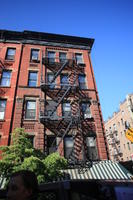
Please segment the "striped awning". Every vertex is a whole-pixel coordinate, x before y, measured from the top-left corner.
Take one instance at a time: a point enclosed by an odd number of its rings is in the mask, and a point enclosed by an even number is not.
[[[107,160],[109,161],[100,161],[96,163],[93,163],[93,164],[91,168],[82,168],[70,169],[62,170],[63,174],[64,172],[64,178],[62,179],[69,180],[85,180],[92,179],[115,180],[131,180],[133,177],[133,175],[126,169],[120,164],[116,162],[114,162]]]

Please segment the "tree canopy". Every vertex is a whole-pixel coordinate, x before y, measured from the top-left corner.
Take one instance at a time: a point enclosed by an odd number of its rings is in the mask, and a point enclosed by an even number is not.
[[[29,138],[29,135],[25,132],[23,128],[17,128],[13,131],[12,136],[12,141],[10,146],[4,146],[0,147],[0,149],[2,152],[2,158],[0,161],[0,175],[8,180],[11,174],[22,169],[27,169],[33,171],[34,171],[37,176],[38,180],[39,183],[44,182],[52,181],[54,180],[58,177],[62,175],[60,170],[66,168],[67,164],[67,160],[63,157],[60,156],[57,152],[53,153],[46,157],[41,151],[36,149],[32,147],[32,144]]]

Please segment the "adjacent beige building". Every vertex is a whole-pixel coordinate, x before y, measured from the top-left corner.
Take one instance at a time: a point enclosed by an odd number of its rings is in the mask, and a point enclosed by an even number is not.
[[[126,161],[133,160],[133,143],[129,140],[126,138],[125,134],[127,130],[127,127],[133,128],[133,94],[129,94],[131,95],[127,95],[126,99],[122,102],[120,104],[119,109],[118,111],[113,113],[113,116],[108,119],[105,123],[105,127],[106,133],[105,135],[108,149],[109,158],[114,161]]]

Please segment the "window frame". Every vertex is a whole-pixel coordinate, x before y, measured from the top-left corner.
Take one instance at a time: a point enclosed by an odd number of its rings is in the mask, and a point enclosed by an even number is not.
[[[77,53],[79,52],[75,53],[75,57],[76,63],[80,65],[80,64],[84,64],[83,55],[82,53]],[[78,57],[76,57],[80,55],[81,57],[78,61]]]
[[[64,137],[63,143],[64,145],[63,144],[64,148],[64,156],[66,159],[70,159],[69,158],[73,150],[74,146],[74,140],[72,136],[68,136]],[[68,145],[65,144],[68,142],[70,142],[66,140],[69,139],[67,140],[71,139],[70,144]],[[70,146],[70,147],[67,146],[71,145]]]
[[[14,61],[15,60],[16,48],[12,47],[8,47],[6,53],[5,60],[12,61]],[[12,55],[13,54],[10,55],[8,51],[11,51],[9,50],[14,50],[14,54]]]
[[[40,49],[31,48],[30,61],[31,62],[39,62],[39,57]],[[38,52],[37,58],[36,55],[34,59],[33,57],[34,57],[33,53],[34,51]]]
[[[6,107],[7,105],[7,100],[5,99],[0,99],[0,121],[4,120],[5,118]],[[2,112],[1,111],[2,107],[1,106],[1,102],[4,101],[5,103],[4,107],[4,111]],[[2,114],[3,112],[3,117],[1,119],[1,112]]]
[[[65,117],[70,117],[72,113],[70,112],[72,112],[70,102],[68,100],[67,102],[63,102],[62,105],[62,116]],[[65,104],[69,104],[70,106],[70,111],[66,111],[64,110],[64,106]]]
[[[86,75],[84,74],[79,74],[78,76],[78,80],[79,88],[82,90],[86,90],[87,88]],[[84,77],[84,82],[79,80],[82,80],[82,77]],[[80,78],[81,76],[81,79]]]
[[[64,63],[67,59],[67,53],[65,52],[59,52],[59,61],[60,63]],[[65,55],[65,57],[61,57],[61,53],[63,55]]]
[[[48,62],[52,64],[53,63],[54,65],[56,58],[56,52],[54,51],[48,51],[47,54]],[[49,57],[50,52],[52,54],[53,52],[54,56],[55,57]]]
[[[3,69],[2,74],[0,81],[0,86],[3,87],[10,87],[11,83],[11,77],[12,71],[10,70],[4,70]],[[10,77],[9,78],[5,76],[6,77],[3,76],[4,72],[9,72],[10,73]],[[5,78],[6,82],[7,82],[7,80],[9,80],[9,84],[5,85],[7,84],[3,85],[2,82]]]
[[[28,78],[28,87],[37,87],[38,75],[38,71],[29,71]],[[36,79],[34,79],[32,78],[31,80],[30,75],[32,73],[36,74]],[[37,83],[34,85],[30,85],[31,82],[33,82]],[[35,82],[35,81],[36,81],[37,82]]]
[[[91,110],[90,107],[90,103],[88,102],[81,102],[81,109],[84,119],[88,119],[92,118]],[[84,111],[83,105],[87,106],[86,107]]]
[[[37,104],[37,103],[35,99],[26,99],[25,104],[25,120],[36,120]],[[28,107],[28,102],[35,102],[35,109],[31,109],[30,107],[30,109],[26,107]],[[28,113],[31,113],[27,111],[29,110],[34,110],[34,117],[27,117],[31,114]],[[33,111],[30,112],[33,113]]]

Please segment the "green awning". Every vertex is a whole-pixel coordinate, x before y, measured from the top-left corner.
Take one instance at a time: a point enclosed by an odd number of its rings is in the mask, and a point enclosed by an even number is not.
[[[64,178],[61,179],[63,180],[82,180],[80,179],[86,180],[90,179],[115,180],[131,180],[133,177],[133,175],[126,169],[120,164],[116,162],[113,162],[109,160],[105,161],[100,161],[96,163],[93,163],[92,167],[90,168],[80,168],[70,169],[62,170],[62,171],[64,174]]]

